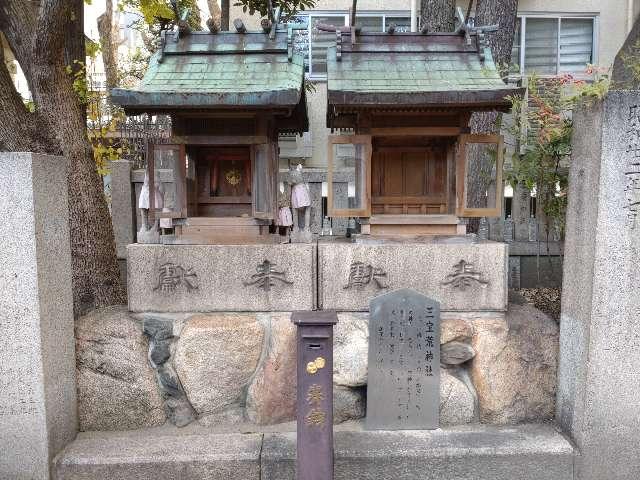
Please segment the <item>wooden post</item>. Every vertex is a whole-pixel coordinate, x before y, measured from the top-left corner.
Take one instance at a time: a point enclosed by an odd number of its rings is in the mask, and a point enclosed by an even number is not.
[[[315,311],[311,312],[293,312],[291,319],[297,326],[297,457],[296,480],[332,480],[334,463],[333,452],[333,327],[337,322],[337,314],[332,311]]]

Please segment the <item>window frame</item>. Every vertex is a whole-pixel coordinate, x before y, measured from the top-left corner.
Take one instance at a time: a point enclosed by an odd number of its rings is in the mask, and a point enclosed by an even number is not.
[[[332,218],[345,217],[354,217],[366,218],[371,216],[371,170],[372,148],[372,135],[329,135],[327,142],[328,146],[327,157],[328,161],[327,176],[327,215]],[[360,144],[365,146],[363,164],[364,189],[362,201],[363,203],[362,208],[352,208],[336,209],[333,205],[333,182],[334,160],[334,145],[341,144]]]
[[[187,218],[186,168],[186,149],[184,144],[180,143],[156,143],[151,140],[147,140],[147,166],[149,178],[149,218],[152,220],[163,218],[170,218],[174,219]],[[179,168],[177,172],[174,169],[174,183],[176,191],[176,201],[179,199],[181,206],[181,210],[174,210],[170,212],[162,212],[158,210],[155,204],[155,154],[156,150],[178,150],[178,164]]]
[[[502,135],[490,134],[461,134],[458,140],[456,159],[456,216],[463,218],[496,217],[502,217],[504,191],[503,176],[504,150],[504,138]],[[477,208],[468,208],[466,204],[466,169],[467,171],[466,146],[468,143],[478,143],[493,144],[497,146],[496,169],[495,207]]]
[[[338,18],[343,17],[345,22],[345,26],[350,26],[350,16],[348,11],[340,10],[311,10],[299,12],[296,16],[298,18],[305,18],[307,25],[307,34],[309,39],[308,52],[309,71],[305,73],[309,80],[327,80],[327,74],[317,74],[313,72],[312,37],[312,17],[334,17]],[[369,10],[357,11],[357,17],[382,17],[382,22],[383,28],[380,33],[386,31],[387,25],[386,21],[388,17],[407,17],[410,21],[410,11],[406,10],[388,10],[381,11]]]
[[[517,16],[520,28],[520,35],[519,56],[518,60],[519,72],[510,72],[509,77],[515,80],[531,74],[525,72],[526,64],[525,58],[526,48],[526,24],[528,18],[543,19],[553,19],[557,21],[557,34],[556,74],[535,74],[542,78],[551,78],[559,76],[563,74],[560,70],[560,59],[561,25],[563,19],[588,20],[592,20],[592,64],[597,65],[599,60],[598,51],[599,13],[573,13],[529,12],[520,12]],[[590,79],[591,76],[583,72],[563,72],[569,73],[575,77],[581,79]]]
[[[278,168],[276,163],[278,159],[277,152],[277,142],[267,142],[269,143],[252,144],[250,149],[252,176],[252,216],[255,218],[268,220],[277,218],[277,208]],[[259,149],[265,149],[266,158],[263,167],[266,171],[260,171],[256,162],[257,155]],[[262,188],[266,190],[266,209],[262,211],[259,197],[259,182],[263,182]]]

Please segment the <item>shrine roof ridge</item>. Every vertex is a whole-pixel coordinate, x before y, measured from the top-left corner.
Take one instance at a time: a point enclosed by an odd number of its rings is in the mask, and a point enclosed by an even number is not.
[[[137,87],[111,89],[112,102],[123,106],[127,113],[167,113],[180,109],[203,109],[209,111],[216,111],[232,109],[284,109],[289,112],[302,109],[299,104],[303,101],[304,63],[302,56],[291,51],[289,41],[290,32],[279,30],[273,39],[263,32],[220,32],[215,34],[208,32],[195,32],[182,36],[175,32],[164,32],[161,47],[152,57],[144,77]]]
[[[524,89],[504,82],[493,60],[493,56],[484,35],[479,32],[459,32],[440,34],[367,32],[355,36],[355,44],[352,36],[344,32],[338,32],[334,46],[329,47],[327,59],[327,76],[329,112],[329,126],[333,125],[333,112],[366,108],[451,108],[508,110],[511,104],[510,97],[524,94]]]

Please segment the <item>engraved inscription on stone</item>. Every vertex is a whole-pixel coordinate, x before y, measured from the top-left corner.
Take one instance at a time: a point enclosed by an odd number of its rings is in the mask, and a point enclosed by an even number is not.
[[[275,286],[278,282],[282,285],[293,285],[293,282],[286,279],[286,272],[275,269],[276,264],[269,261],[269,260],[265,260],[256,267],[256,273],[251,275],[248,281],[243,282],[244,286],[255,286],[267,292],[271,291],[271,287]]]
[[[186,269],[179,265],[169,262],[168,262],[161,265],[158,270],[158,277],[157,282],[153,290],[162,292],[163,293],[174,293],[179,287],[183,287],[189,292],[199,289],[197,275],[193,268]]]
[[[453,266],[454,272],[448,275],[442,283],[442,285],[449,285],[464,291],[475,283],[483,287],[487,286],[489,283],[482,278],[482,273],[475,271],[472,263],[466,262],[465,260],[462,260]]]
[[[625,207],[627,218],[627,224],[631,229],[635,229],[638,221],[638,217],[640,210],[640,163],[635,163],[630,166],[629,170],[625,172],[626,182],[624,193],[625,193]]]
[[[627,144],[626,153],[630,155],[633,158],[640,158],[640,106],[636,105],[629,106],[629,112],[627,120],[627,126],[625,134],[625,138],[627,139]]]
[[[640,210],[640,160],[640,120],[640,106],[636,105],[631,105],[629,109],[625,134],[627,141],[626,153],[628,158],[629,163],[625,172],[626,182],[624,188],[624,210],[626,211],[627,225],[631,230],[635,229],[638,221],[638,217]]]
[[[350,270],[347,284],[342,289],[349,289],[354,288],[361,289],[372,283],[376,286],[377,289],[387,289],[388,287],[387,281],[388,277],[386,272],[382,268],[360,262],[353,262],[350,266]]]
[[[436,429],[439,425],[440,373],[440,306],[438,302],[409,289],[401,289],[374,298],[370,304],[367,403],[366,428],[394,430],[407,429]]]

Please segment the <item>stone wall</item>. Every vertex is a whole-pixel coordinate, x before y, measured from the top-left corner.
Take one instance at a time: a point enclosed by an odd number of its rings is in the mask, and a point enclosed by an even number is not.
[[[288,312],[141,314],[129,314],[123,306],[95,312],[77,321],[78,391],[81,430],[115,430],[156,426],[167,421],[181,427],[195,421],[206,426],[250,424],[271,425],[295,420],[296,402],[295,328]],[[558,328],[555,322],[530,306],[511,304],[508,312],[444,313],[442,321],[441,350],[442,372],[440,410],[442,426],[479,422],[497,424],[544,421],[552,418],[555,405],[555,376]],[[368,348],[368,313],[343,312],[335,329],[334,358],[334,415],[336,423],[362,418],[366,413],[367,358]]]

